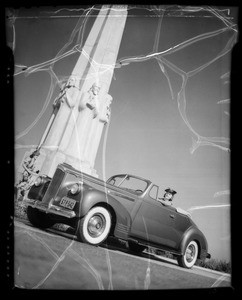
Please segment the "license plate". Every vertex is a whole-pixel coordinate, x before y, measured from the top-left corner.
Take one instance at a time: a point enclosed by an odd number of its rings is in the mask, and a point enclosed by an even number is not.
[[[72,199],[66,198],[65,197],[61,199],[60,204],[60,205],[69,209],[73,209],[76,203],[76,201]]]

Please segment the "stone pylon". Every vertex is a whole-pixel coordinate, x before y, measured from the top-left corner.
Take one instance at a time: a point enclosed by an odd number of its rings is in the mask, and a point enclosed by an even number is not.
[[[109,122],[110,114],[110,105],[112,101],[112,97],[108,94],[119,49],[127,16],[127,6],[103,6],[100,11],[96,19],[87,39],[76,64],[68,81],[61,92],[59,98],[54,104],[54,111],[41,142],[38,158],[36,160],[36,164],[41,173],[52,177],[58,164],[64,162],[68,163],[77,169],[90,175],[97,176],[94,166],[96,156],[104,125]]]

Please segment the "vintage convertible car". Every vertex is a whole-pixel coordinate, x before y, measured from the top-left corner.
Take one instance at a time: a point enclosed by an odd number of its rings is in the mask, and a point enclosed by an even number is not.
[[[98,245],[102,243],[110,236],[126,241],[131,251],[140,252],[149,246],[155,248],[170,252],[176,257],[180,266],[187,268],[191,268],[198,258],[202,259],[209,258],[206,238],[188,215],[171,206],[166,205],[158,201],[159,193],[159,187],[147,179],[127,174],[113,176],[106,182],[76,170],[68,164],[59,164],[52,179],[46,176],[39,176],[29,191],[25,200],[27,204],[27,216],[33,225],[40,228],[47,228],[52,226],[56,223],[64,223],[75,228],[76,236],[80,241],[94,245]]]

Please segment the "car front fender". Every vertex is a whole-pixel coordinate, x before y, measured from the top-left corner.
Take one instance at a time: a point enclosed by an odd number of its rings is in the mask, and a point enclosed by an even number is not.
[[[127,239],[129,231],[131,224],[131,216],[127,209],[118,201],[113,197],[107,193],[96,190],[90,190],[92,191],[87,191],[83,193],[82,199],[79,212],[79,216],[80,218],[87,214],[88,211],[93,207],[98,205],[99,204],[102,206],[112,207],[111,208],[115,215],[115,222],[114,235],[120,238]]]

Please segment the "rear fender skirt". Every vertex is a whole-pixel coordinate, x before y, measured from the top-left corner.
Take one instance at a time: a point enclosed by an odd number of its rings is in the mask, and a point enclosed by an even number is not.
[[[187,245],[190,241],[194,240],[198,242],[199,251],[198,258],[202,258],[202,257],[206,256],[207,250],[208,250],[207,243],[205,236],[203,234],[198,228],[190,227],[184,234],[180,245],[178,250],[182,255],[185,253],[185,249]]]

